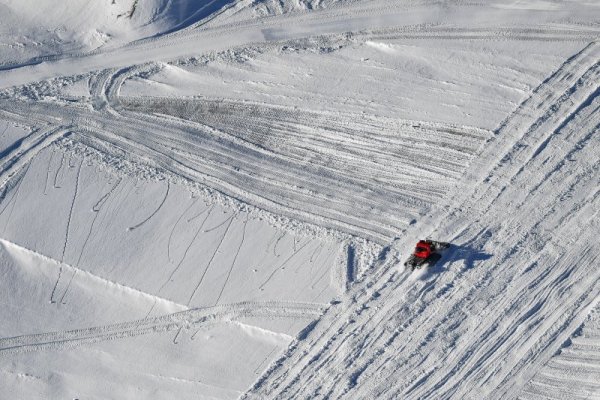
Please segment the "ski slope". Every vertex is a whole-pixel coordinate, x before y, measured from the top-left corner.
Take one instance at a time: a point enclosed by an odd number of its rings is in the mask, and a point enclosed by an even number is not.
[[[63,4],[8,2],[0,7],[3,20],[0,74],[0,296],[0,358],[0,398],[280,398],[485,399],[600,398],[598,342],[600,199],[600,46],[599,5],[583,1],[440,2],[383,0],[271,2],[118,1],[93,4],[73,0]],[[416,240],[428,237],[452,243],[439,262],[428,269],[411,272],[402,267]]]

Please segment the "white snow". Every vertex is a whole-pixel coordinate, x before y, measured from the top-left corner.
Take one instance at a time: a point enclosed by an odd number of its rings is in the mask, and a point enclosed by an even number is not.
[[[282,44],[253,52],[237,51],[198,63],[178,65],[161,65],[149,76],[143,73],[143,78],[135,77],[125,82],[120,92],[124,96],[143,94],[149,96],[187,97],[196,96],[242,100],[312,109],[351,112],[359,115],[365,113],[401,119],[447,123],[493,129],[517,106],[546,75],[549,69],[557,69],[561,62],[579,49],[583,43],[563,42],[540,42],[532,49],[530,42],[482,41],[467,42],[453,39],[436,40],[388,39],[384,42],[369,40],[367,35],[365,42],[356,44],[342,39],[332,42],[318,41],[294,44]]]
[[[600,25],[600,4],[583,0],[456,1],[338,0],[266,1],[110,0],[92,1],[4,1],[0,6],[0,383],[0,398],[268,399],[273,398],[422,398],[485,399],[599,398],[600,202]],[[452,243],[437,264],[414,272],[402,267],[416,240],[428,237]]]

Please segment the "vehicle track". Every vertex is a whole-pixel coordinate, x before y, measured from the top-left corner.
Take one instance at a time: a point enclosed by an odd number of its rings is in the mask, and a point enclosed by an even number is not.
[[[152,67],[152,63],[207,51],[264,40],[274,43],[308,35],[340,33],[338,21],[361,17],[366,31],[352,34],[359,40],[392,39],[586,41],[598,39],[598,29],[561,29],[553,27],[470,28],[426,25],[371,30],[407,11],[387,3],[376,2],[311,13],[209,26],[140,41],[111,52],[75,55],[70,59],[47,58],[45,65],[0,72],[9,82],[24,82],[59,74],[66,60],[83,73],[111,65],[90,79],[94,110],[3,102],[4,109],[63,128],[37,131],[0,163],[0,186],[5,187],[42,148],[73,130],[73,139],[108,152],[113,151],[211,187],[241,201],[275,213],[387,244],[401,232],[405,236],[388,246],[404,249],[413,237],[428,230],[469,246],[448,254],[444,275],[434,272],[419,279],[396,270],[398,262],[390,251],[337,302],[332,303],[323,317],[303,331],[284,355],[258,380],[247,397],[419,398],[423,397],[498,398],[515,396],[580,322],[591,301],[598,297],[598,247],[577,244],[597,242],[599,197],[598,159],[598,44],[593,42],[554,73],[488,138],[484,131],[463,148],[467,129],[401,121],[364,121],[364,116],[291,111],[269,105],[252,105],[206,99],[196,102],[126,99],[143,113],[124,110],[116,97],[123,81],[137,71]],[[184,329],[247,316],[294,318],[321,315],[322,309],[313,305],[241,303],[92,328],[0,339],[0,354],[73,347],[77,345],[164,331],[177,331],[174,343]],[[150,115],[160,103],[173,116],[195,120],[188,122]],[[201,108],[183,116],[173,112],[183,106]],[[552,239],[553,234],[577,239],[565,245]],[[508,217],[502,222],[490,218],[499,208]],[[467,166],[487,139],[486,148],[473,165]],[[437,142],[414,140],[415,136],[443,139]],[[427,156],[442,151],[444,163]],[[508,291],[523,293],[519,298],[505,298]],[[428,214],[435,223],[416,222]],[[423,190],[423,178],[435,182]],[[476,259],[474,249],[489,252]],[[131,60],[147,64],[130,67]],[[72,119],[69,127],[59,120]],[[531,172],[542,170],[541,178]]]
[[[156,317],[148,317],[149,313],[144,319],[87,328],[18,336],[12,337],[0,338],[0,357],[28,351],[51,350],[59,350],[96,342],[153,333],[183,329],[190,329],[218,323],[258,317],[300,319],[317,318],[322,314],[323,304],[302,302],[268,301],[248,301],[244,302],[217,305],[212,307],[195,308]],[[185,308],[184,306],[138,290],[112,282],[61,262],[39,254],[3,239],[0,240],[5,245],[14,246],[47,260],[67,273],[79,273],[80,279],[95,279],[111,285],[116,285],[121,290],[132,291],[139,295],[154,298],[153,308],[157,301],[163,302],[179,309]]]
[[[133,321],[87,328],[19,336],[0,339],[0,357],[5,357],[24,352],[48,350],[56,351],[75,347],[80,345],[96,343],[101,341],[110,340],[183,329],[191,329],[206,325],[212,325],[221,321],[233,321],[253,317],[284,318],[316,318],[321,315],[321,305],[317,304],[287,302],[270,302],[246,302],[192,309],[175,313]]]
[[[86,53],[72,53],[65,56],[43,56],[26,63],[5,66],[0,68],[0,82],[10,82],[9,87],[62,76],[64,64],[81,74],[108,69],[113,71],[130,68],[132,64],[146,64],[200,55],[196,49],[202,48],[204,52],[221,51],[242,46],[252,46],[318,36],[346,34],[347,28],[338,22],[352,20],[354,24],[353,35],[363,40],[380,38],[393,39],[479,40],[496,41],[500,40],[573,41],[589,42],[599,37],[600,31],[589,27],[573,26],[563,29],[550,25],[537,26],[483,27],[446,26],[433,22],[424,24],[397,26],[406,13],[406,9],[393,3],[382,5],[375,2],[351,4],[341,9],[327,9],[240,21],[196,29],[189,29],[133,42],[117,48],[101,49]],[[9,86],[0,83],[0,89]]]
[[[44,129],[40,128],[35,130],[21,141],[4,156],[0,161],[0,188],[4,187],[10,179],[26,165],[42,150],[61,137],[65,136],[69,132],[72,127],[68,126],[60,126],[56,127],[48,127]]]
[[[372,240],[378,243],[386,243],[443,197],[486,139],[487,132],[478,129],[348,115],[334,115],[299,111],[295,113],[278,107],[252,106],[246,109],[240,104],[225,104],[225,111],[216,111],[220,129],[193,122],[127,112],[105,116],[79,108],[70,108],[71,120],[78,126],[71,138],[105,151],[113,146],[135,160],[155,166],[218,190],[227,195],[262,209]],[[43,104],[27,105],[27,111],[48,115],[63,113]],[[25,113],[25,105],[6,104],[13,112]],[[235,115],[240,110],[249,115],[244,119],[236,119]],[[219,109],[219,105],[209,103],[200,107]],[[263,133],[246,136],[254,128]],[[344,144],[336,135],[346,138],[348,143]],[[331,121],[315,125],[313,121]],[[273,128],[264,129],[269,123]],[[242,129],[245,123],[251,127]],[[332,149],[324,153],[323,148]]]
[[[598,249],[593,238],[600,234],[596,216],[600,213],[599,162],[593,155],[598,146],[599,131],[596,44],[592,45],[570,60],[536,90],[503,125],[520,128],[501,128],[492,140],[505,145],[485,147],[499,160],[499,165],[487,158],[469,167],[469,175],[478,174],[479,189],[466,195],[471,208],[450,207],[450,216],[442,206],[431,215],[440,225],[432,230],[456,243],[466,243],[492,253],[474,268],[455,251],[448,256],[445,273],[438,276],[434,272],[420,280],[394,272],[395,261],[389,259],[376,268],[375,273],[354,285],[339,305],[331,307],[306,339],[293,344],[244,397],[249,398],[430,398],[507,398],[519,392],[519,383],[528,382],[537,364],[543,364],[580,323],[586,307],[600,295],[600,276],[596,269]],[[574,242],[564,247],[551,237],[572,237]],[[526,155],[508,163],[515,148],[524,149]],[[506,221],[494,221],[495,209],[503,209]],[[519,134],[529,141],[527,146],[513,145],[520,140]],[[508,291],[522,294],[517,299],[503,296]],[[575,104],[563,100],[565,91],[576,100]],[[480,199],[485,206],[477,209]],[[577,161],[568,164],[565,158]],[[410,228],[404,236],[411,237]],[[548,173],[539,175],[540,169]]]
[[[581,400],[594,398],[600,391],[600,384],[596,378],[600,372],[599,364],[600,358],[600,325],[598,315],[600,308],[596,306],[590,310],[589,316],[583,324],[565,344],[558,354],[553,357],[537,372],[532,380],[528,382],[523,391],[519,394],[518,398],[524,400],[552,399],[569,398]]]

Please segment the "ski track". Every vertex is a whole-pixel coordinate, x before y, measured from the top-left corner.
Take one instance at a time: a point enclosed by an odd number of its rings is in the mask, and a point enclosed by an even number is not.
[[[65,136],[70,130],[70,126],[49,126],[51,127],[38,128],[34,129],[32,133],[23,139],[16,148],[13,149],[0,160],[0,187],[4,187],[8,183],[10,179],[22,169],[42,150],[61,137]],[[0,115],[4,115],[11,120],[17,121],[21,121],[20,115],[14,118],[14,114],[6,113],[0,110]],[[30,119],[35,122],[35,116]]]
[[[44,188],[44,195],[47,195],[48,182],[49,180],[50,172],[53,158],[55,151],[53,150],[50,155],[49,161],[48,162],[48,166],[45,183]]]
[[[225,230],[219,241],[206,266],[203,272],[188,301],[186,304],[189,306],[191,303],[198,290],[201,286],[205,277],[209,270],[215,257],[223,243],[228,233],[235,216],[234,214],[229,220]]]
[[[60,304],[66,304],[65,299],[68,292],[77,273],[77,271],[74,271],[71,276],[65,289],[59,301]]]
[[[26,167],[22,170],[14,188],[14,193],[9,200],[5,204],[0,212],[0,216],[4,214],[8,207],[10,207],[10,210],[4,226],[4,231],[6,231],[12,217],[13,211],[20,192],[20,189],[23,182],[28,173],[31,163],[28,163]],[[5,193],[8,188],[5,185]]]
[[[117,180],[117,181],[113,187],[111,187],[109,191],[102,196],[100,198],[95,204],[92,208],[92,211],[96,213],[100,211],[102,207],[107,200],[112,194],[119,185],[121,183],[122,179],[120,176]]]
[[[141,64],[196,55],[194,50],[203,45],[209,50],[216,51],[238,46],[248,46],[259,40],[266,42],[295,39],[310,36],[347,33],[347,26],[338,22],[346,20],[354,20],[354,31],[368,40],[370,36],[414,39],[469,40],[493,40],[588,41],[598,37],[598,29],[589,28],[567,29],[551,26],[472,27],[437,26],[429,24],[413,25],[389,28],[397,17],[424,6],[418,3],[408,6],[385,0],[364,3],[360,2],[345,4],[343,8],[337,7],[258,18],[253,17],[245,20],[199,27],[190,27],[171,33],[139,40],[111,50],[99,49],[90,52],[40,56],[23,63],[0,65],[0,76],[16,77],[23,83],[60,76],[60,65],[68,61],[82,73],[106,69],[107,64],[114,66],[110,70],[124,68],[128,59],[134,59]]]
[[[132,226],[127,228],[128,232],[136,229],[142,226],[158,213],[163,206],[167,199],[170,189],[170,184],[171,183],[167,182],[167,187],[164,195],[163,198],[157,208],[146,218],[140,222]]]
[[[595,154],[599,144],[598,44],[592,43],[570,59],[541,85],[503,124],[468,171],[469,179],[482,183],[473,191],[457,190],[454,207],[441,207],[431,215],[440,224],[432,230],[456,243],[467,243],[491,254],[471,266],[467,259],[469,250],[453,251],[443,259],[445,274],[431,273],[418,279],[396,270],[397,260],[384,260],[374,274],[354,284],[340,305],[332,305],[305,340],[294,343],[244,397],[255,398],[514,398],[537,369],[535,365],[543,365],[581,322],[587,306],[600,295],[600,275],[595,266],[600,262],[596,237],[600,234],[598,219],[600,207],[600,162]],[[495,209],[504,209],[505,221],[494,220]],[[574,238],[564,245],[555,238]],[[517,298],[504,296],[508,292],[520,294]],[[454,211],[444,216],[446,208]]]
[[[205,209],[200,215],[205,212],[208,211],[207,215],[205,217],[194,233],[194,235],[186,247],[182,256],[177,264],[165,282],[161,286],[158,291],[159,292],[170,282],[172,281],[174,276],[177,272],[183,263],[186,258],[189,251],[192,245],[196,240],[202,229],[206,221],[210,216],[214,206],[210,206]]]
[[[233,260],[227,273],[225,280],[217,298],[214,305],[216,306],[219,302],[228,282],[234,267],[241,249],[244,243],[245,238],[246,234],[246,229],[248,220],[247,216],[244,222],[243,221],[242,236],[239,246],[237,247],[235,255]]]
[[[203,230],[203,233],[207,233],[216,230],[222,226],[223,226],[228,223],[232,220],[237,216],[236,213],[234,213],[221,222],[214,226],[210,228]]]
[[[61,262],[65,262],[65,256],[69,241],[70,229],[72,220],[73,212],[77,198],[77,195],[79,190],[79,186],[82,164],[83,166],[83,160],[80,161],[79,167],[77,171],[75,180],[76,180],[75,188],[73,194],[71,203],[69,208],[69,212],[66,226],[65,235],[61,256]]]
[[[295,256],[305,247],[311,242],[309,241],[308,241],[302,245],[299,249],[295,251],[272,271],[272,273],[266,278],[264,282],[262,282],[258,289],[263,290],[265,285],[269,283],[271,280],[276,274],[278,272],[284,269],[288,262]]]
[[[167,258],[171,264],[173,261],[171,255],[171,245],[173,236],[176,229],[179,223],[183,218],[186,213],[194,206],[198,199],[199,198],[195,198],[189,206],[184,210],[176,221],[171,229],[169,236],[169,238],[167,244]],[[190,221],[191,220],[186,221],[189,223]],[[202,210],[205,211],[207,210]]]
[[[118,178],[116,184],[109,189],[94,205],[92,208],[92,212],[94,212],[94,216],[90,225],[76,262],[75,262],[74,266],[78,268],[88,243],[93,231],[94,226],[98,217],[99,213],[106,202],[120,184],[123,178]],[[64,304],[64,298],[65,298],[77,271],[74,271],[70,279],[68,284],[61,297],[61,303]]]
[[[53,187],[54,188],[56,189],[61,188],[61,187],[58,182],[59,175],[62,170],[63,167],[65,154],[63,153],[61,156],[61,158],[59,166],[56,171],[54,176]]]
[[[57,303],[54,297],[56,291],[60,281],[62,274],[63,269],[62,265],[65,261],[65,254],[68,246],[71,223],[73,211],[77,197],[79,186],[81,168],[83,164],[83,158],[79,165],[76,176],[76,183],[74,192],[69,210],[69,213],[66,226],[65,235],[60,261],[61,265],[56,281],[50,296],[50,303]],[[69,287],[71,282],[69,281]]]
[[[277,247],[281,240],[285,237],[286,233],[287,232],[282,232],[279,236],[275,242],[274,246],[273,247],[273,252],[274,256],[279,257],[280,257],[280,254],[277,254]]]
[[[75,264],[76,267],[79,267],[82,258],[92,233],[97,220],[104,208],[107,203],[110,204],[116,196],[112,196],[116,190],[121,187],[122,178],[118,178],[116,184],[92,206],[92,212],[94,212],[94,216],[91,223],[87,234],[83,244],[78,258]],[[99,220],[102,222],[105,217],[108,213],[108,212],[101,216],[103,217]]]

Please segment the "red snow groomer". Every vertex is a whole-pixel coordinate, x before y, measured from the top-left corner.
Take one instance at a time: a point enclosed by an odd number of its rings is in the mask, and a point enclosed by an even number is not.
[[[435,241],[427,239],[428,240],[420,240],[416,245],[414,252],[404,264],[405,267],[409,267],[413,270],[422,266],[427,263],[430,264],[438,260],[441,256],[440,251],[449,247],[449,243]]]

